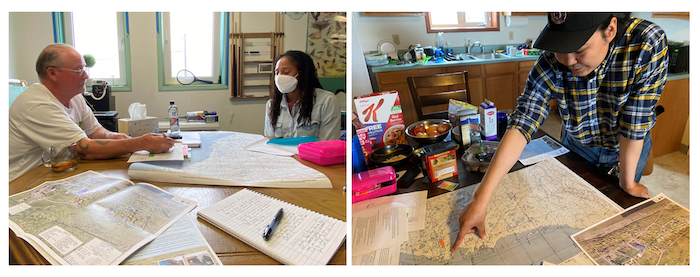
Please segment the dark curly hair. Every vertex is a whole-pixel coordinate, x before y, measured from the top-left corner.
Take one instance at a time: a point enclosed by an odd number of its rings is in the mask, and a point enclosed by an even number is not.
[[[311,122],[311,115],[314,103],[315,93],[316,88],[323,89],[317,75],[317,71],[312,58],[304,52],[291,50],[275,58],[274,62],[275,66],[282,57],[288,57],[291,62],[297,69],[299,73],[298,80],[299,80],[297,88],[299,92],[300,114],[298,121],[299,125]],[[271,124],[274,130],[280,113],[280,106],[283,95],[275,84],[269,115]]]

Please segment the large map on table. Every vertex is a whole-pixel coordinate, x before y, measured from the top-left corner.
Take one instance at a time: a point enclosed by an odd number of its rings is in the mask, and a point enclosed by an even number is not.
[[[405,265],[420,264],[470,264],[509,265],[540,264],[544,261],[551,263],[558,264],[582,252],[569,236],[603,219],[622,211],[622,208],[613,202],[555,159],[548,159],[535,165],[507,174],[495,190],[488,206],[488,212],[485,222],[487,239],[482,240],[474,234],[468,234],[457,251],[450,254],[450,248],[459,230],[459,217],[463,208],[473,200],[473,195],[478,185],[471,186],[428,199],[426,209],[425,229],[409,233],[409,240],[401,246],[400,263]]]
[[[233,132],[200,132],[201,144],[199,148],[191,148],[191,159],[181,162],[164,161],[164,162],[133,163],[129,168],[128,174],[132,179],[161,182],[239,186],[301,188],[328,188],[332,187],[330,180],[322,173],[303,164],[291,157],[285,157],[245,150],[244,147],[265,138],[261,135]]]
[[[660,195],[627,209],[623,212],[613,216],[572,236],[575,241],[596,264],[605,265],[689,265],[690,239],[690,217],[689,210],[679,205],[661,193]]]

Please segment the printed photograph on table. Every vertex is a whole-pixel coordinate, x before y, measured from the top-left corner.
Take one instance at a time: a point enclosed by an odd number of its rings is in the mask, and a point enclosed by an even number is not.
[[[688,125],[689,73],[685,68],[689,46],[689,12],[525,12],[444,11],[438,12],[351,12],[353,76],[352,159],[352,265],[600,265],[689,264],[689,188]]]
[[[346,13],[342,11],[310,12],[285,12],[191,11],[177,10],[166,12],[9,12],[11,68],[9,74],[13,93],[9,109],[9,265],[143,265],[166,266],[275,265],[346,265],[348,201],[346,175],[347,132],[346,117]],[[19,41],[29,32],[36,35]]]

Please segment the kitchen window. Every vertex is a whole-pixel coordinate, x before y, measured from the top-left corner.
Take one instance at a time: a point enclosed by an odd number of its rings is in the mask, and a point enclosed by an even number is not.
[[[54,42],[59,43],[71,44],[82,55],[91,54],[95,59],[95,65],[88,69],[89,80],[85,83],[89,85],[87,90],[91,91],[92,81],[97,80],[107,81],[113,91],[131,91],[131,85],[128,13],[124,12],[96,12],[53,12],[54,30]]]
[[[226,89],[226,79],[228,39],[226,19],[227,13],[208,12],[169,12],[157,13],[159,80],[159,90],[193,90]],[[198,80],[206,80],[214,83],[195,82],[190,85],[181,84],[177,78],[179,71],[187,70]]]
[[[427,33],[447,32],[466,32],[489,31],[499,31],[499,17],[498,12],[427,12],[425,17],[426,19]]]

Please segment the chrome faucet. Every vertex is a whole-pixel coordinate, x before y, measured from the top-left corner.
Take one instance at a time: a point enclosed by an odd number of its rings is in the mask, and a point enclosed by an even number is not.
[[[482,44],[478,41],[477,41],[469,48],[472,48],[476,46],[477,45],[479,45],[481,48],[481,54],[485,53],[484,52],[484,48],[483,44]]]
[[[484,52],[484,48],[483,44],[482,44],[478,41],[477,41],[473,44],[469,43],[471,42],[471,39],[469,37],[467,44],[467,54],[472,54],[472,52],[471,51],[474,46],[479,45],[481,48],[481,54],[485,53]]]

